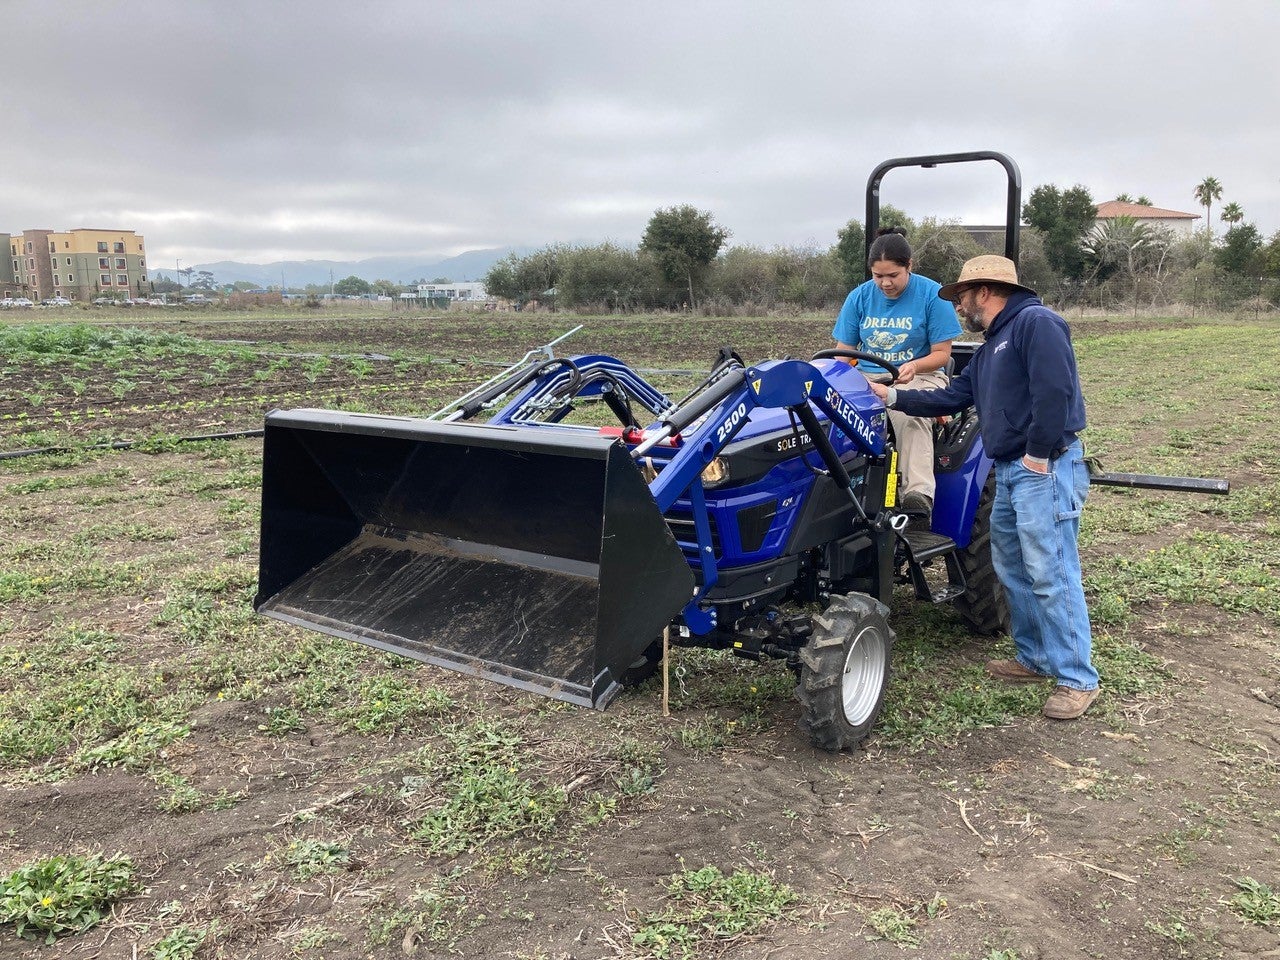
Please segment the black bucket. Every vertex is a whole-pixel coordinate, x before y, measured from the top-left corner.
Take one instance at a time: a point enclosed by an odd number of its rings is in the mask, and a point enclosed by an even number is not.
[[[254,609],[274,618],[573,703],[602,708],[618,693],[620,676],[692,597],[694,578],[636,465],[621,442],[582,431],[532,427],[477,426],[319,410],[270,412],[265,424],[259,586]]]

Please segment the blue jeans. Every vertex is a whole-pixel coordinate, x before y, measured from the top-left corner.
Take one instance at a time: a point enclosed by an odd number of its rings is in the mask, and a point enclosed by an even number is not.
[[[1078,546],[1080,516],[1090,486],[1081,443],[1076,442],[1053,462],[1047,474],[1035,473],[1018,460],[995,463],[996,493],[991,516],[991,540],[994,568],[1007,593],[1017,659],[1023,666],[1057,679],[1059,685],[1087,691],[1099,687],[1098,674],[1091,662],[1091,631],[1083,588]]]

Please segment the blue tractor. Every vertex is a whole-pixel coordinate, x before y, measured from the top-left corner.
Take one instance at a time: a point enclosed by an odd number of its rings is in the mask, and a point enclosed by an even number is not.
[[[918,599],[951,604],[974,631],[995,634],[1008,625],[1003,595],[992,571],[988,532],[992,474],[972,410],[937,427],[937,486],[931,531],[909,530],[897,504],[896,454],[884,407],[850,361],[860,354],[826,350],[807,360],[788,358],[747,364],[726,348],[697,389],[674,401],[613,356],[533,359],[429,419],[311,410],[274,411],[266,418],[258,611],[278,619],[577,704],[603,708],[629,683],[651,674],[661,658],[663,633],[679,645],[727,649],[749,659],[782,658],[796,673],[802,727],[819,749],[848,749],[869,735],[882,706],[895,636],[887,618],[895,583],[910,583]],[[998,153],[907,158],[881,164],[868,183],[867,236],[876,231],[880,177],[896,167],[996,159],[1009,173],[1006,255],[1017,259],[1020,182],[1016,165]],[[590,427],[569,414],[589,404],[604,404],[617,425]],[[963,365],[973,347],[956,344],[955,363]]]

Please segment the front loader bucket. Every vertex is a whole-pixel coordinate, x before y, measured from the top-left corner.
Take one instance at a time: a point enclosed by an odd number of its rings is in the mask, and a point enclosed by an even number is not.
[[[478,426],[317,410],[270,412],[265,424],[258,612],[285,621],[570,702],[602,708],[619,692],[623,673],[693,596],[693,576],[631,456],[617,440],[558,428]]]

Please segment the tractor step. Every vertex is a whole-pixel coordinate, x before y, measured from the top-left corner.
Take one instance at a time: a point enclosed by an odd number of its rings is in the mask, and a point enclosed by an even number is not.
[[[927,531],[905,530],[900,536],[911,581],[918,599],[938,603],[949,602],[964,594],[968,588],[956,551],[956,543],[951,538]],[[947,572],[947,583],[943,585],[930,584],[923,567],[939,557],[943,557]]]

